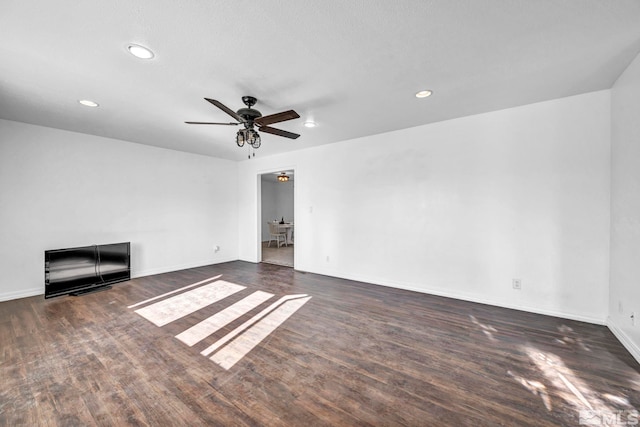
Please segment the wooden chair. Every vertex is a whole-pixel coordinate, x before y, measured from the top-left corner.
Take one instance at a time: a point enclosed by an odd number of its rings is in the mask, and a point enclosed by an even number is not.
[[[269,248],[271,243],[274,239],[277,243],[277,247],[280,248],[280,238],[287,247],[287,235],[286,230],[281,230],[277,222],[268,222],[270,238],[268,245]]]

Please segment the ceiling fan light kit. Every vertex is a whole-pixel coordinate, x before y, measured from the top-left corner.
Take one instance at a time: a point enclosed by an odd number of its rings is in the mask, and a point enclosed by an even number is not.
[[[239,147],[243,147],[245,143],[246,143],[255,149],[259,148],[261,144],[261,140],[259,134],[253,129],[242,129],[237,132],[236,137],[236,142]]]
[[[290,110],[266,116],[263,116],[259,111],[252,108],[257,102],[256,98],[252,96],[243,96],[242,99],[247,108],[242,108],[235,112],[220,102],[213,99],[203,98],[208,102],[220,109],[236,120],[236,122],[225,123],[215,122],[184,122],[188,124],[223,125],[244,125],[244,129],[239,130],[236,135],[236,143],[239,147],[243,147],[245,143],[251,148],[256,149],[260,147],[261,143],[261,138],[256,128],[260,131],[292,139],[299,138],[299,134],[294,133],[275,128],[269,126],[270,124],[277,123],[299,118],[300,116],[294,110]]]

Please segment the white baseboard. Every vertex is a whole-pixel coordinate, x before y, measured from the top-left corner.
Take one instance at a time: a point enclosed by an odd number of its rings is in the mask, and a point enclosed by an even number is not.
[[[356,275],[332,274],[332,272],[326,272],[322,273],[318,273],[351,280],[383,286],[450,298],[494,306],[539,314],[600,325],[606,325],[606,319],[565,312],[544,309],[542,308],[511,304],[480,298],[472,295],[435,289],[427,289],[418,287],[414,284],[394,281],[381,281],[375,278]]]
[[[17,291],[5,293],[0,294],[0,302],[35,296],[44,294],[44,285],[40,288],[34,288]]]
[[[622,343],[624,347],[628,350],[638,363],[640,363],[640,347],[636,344],[633,341],[622,329],[618,327],[610,316],[607,320],[607,326],[618,340]]]
[[[237,260],[237,258],[232,258],[228,259],[217,259],[213,261],[209,260],[198,262],[159,268],[132,272],[131,279],[136,278],[182,270],[187,269],[228,262]],[[3,293],[0,293],[0,302],[35,296],[40,295],[44,295],[44,283],[41,287]]]
[[[188,269],[229,262],[236,261],[238,258],[223,258],[225,259],[207,260],[196,262],[157,268],[142,270],[132,270],[131,278],[136,278],[159,274],[168,273]]]

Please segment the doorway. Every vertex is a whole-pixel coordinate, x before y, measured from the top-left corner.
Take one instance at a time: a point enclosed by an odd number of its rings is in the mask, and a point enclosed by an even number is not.
[[[294,268],[295,221],[294,214],[294,170],[285,170],[284,171],[265,173],[260,175],[261,183],[261,234],[260,238],[261,252],[261,262],[275,264]]]

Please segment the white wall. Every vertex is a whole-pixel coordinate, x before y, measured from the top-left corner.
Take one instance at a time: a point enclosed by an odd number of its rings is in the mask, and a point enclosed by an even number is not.
[[[121,141],[8,121],[0,120],[0,300],[44,293],[44,250],[125,241],[132,242],[132,275],[139,276],[209,264],[238,258],[237,221],[237,164],[233,162]],[[222,248],[216,255],[213,245],[218,245]]]
[[[616,82],[612,89],[612,172],[611,195],[611,261],[609,326],[640,363],[640,118],[640,55],[633,62]],[[635,313],[635,327],[632,323],[631,313]]]
[[[276,199],[278,208],[276,218],[280,220],[283,219],[288,222],[295,222],[294,205],[294,181],[292,180],[282,183],[276,183]]]
[[[268,241],[270,236],[267,222],[275,220],[278,214],[277,203],[277,196],[276,183],[270,182],[263,178],[261,182],[262,187],[261,188],[262,195],[261,202],[261,211],[262,219],[261,223],[262,229],[262,241]]]
[[[331,275],[588,321],[604,324],[608,307],[610,192],[610,91],[603,91],[387,133],[239,163],[240,259],[257,262],[257,175],[263,171],[290,168],[296,169],[296,227],[295,266],[300,270]],[[522,279],[522,291],[511,288],[512,277]]]

